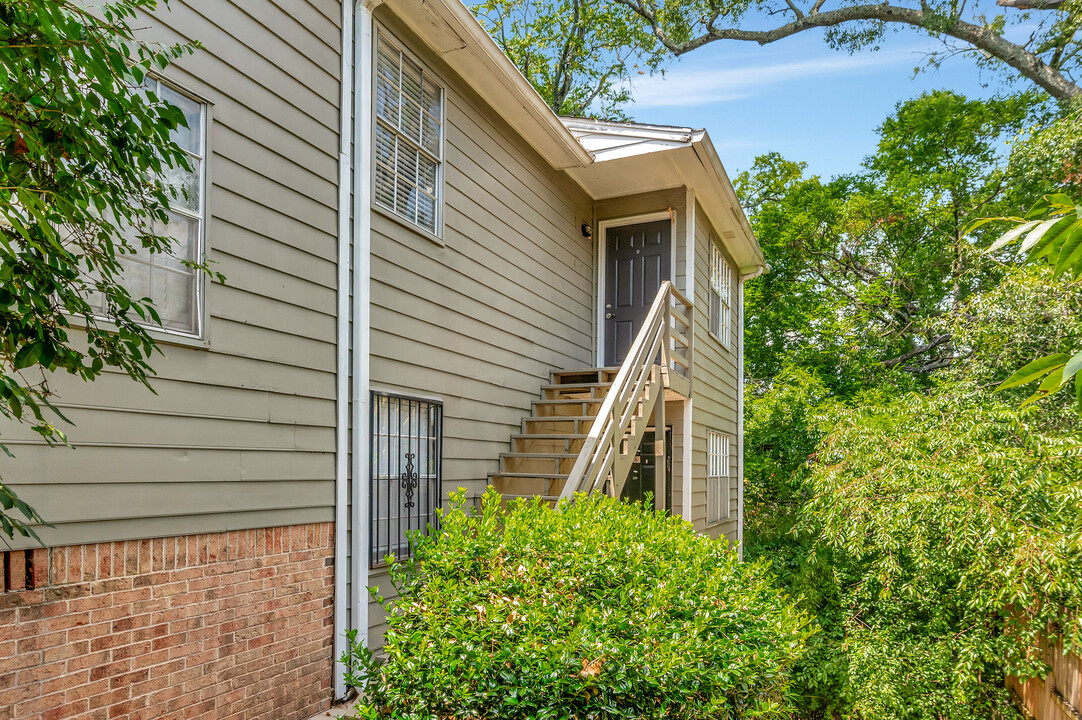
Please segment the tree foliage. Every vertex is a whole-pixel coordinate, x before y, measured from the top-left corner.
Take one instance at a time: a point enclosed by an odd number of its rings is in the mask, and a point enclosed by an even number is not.
[[[1021,252],[1028,262],[1046,260],[1053,272],[1053,277],[1065,276],[1077,281],[1082,274],[1082,214],[1076,201],[1063,193],[1045,196],[1033,206],[1024,218],[985,218],[974,224],[974,228],[987,223],[1004,220],[1013,223],[1012,227],[996,240],[989,249],[991,253],[1018,240]],[[1049,396],[1074,380],[1078,404],[1082,409],[1082,377],[1078,374],[1082,366],[1082,349],[1072,354],[1062,350],[1036,359],[1019,369],[999,385],[998,391],[1027,385],[1040,381],[1036,391],[1022,405],[1028,404]]]
[[[628,15],[623,7],[613,0],[485,0],[473,6],[474,12],[505,53],[558,115],[626,120],[623,106],[631,100],[631,81],[638,76],[659,71],[667,53],[641,21]]]
[[[862,172],[828,181],[806,176],[804,167],[771,154],[758,159],[753,169],[738,176],[735,186],[752,214],[753,226],[771,266],[771,273],[747,288],[748,336],[746,366],[752,378],[771,378],[788,361],[823,368],[822,377],[843,394],[864,386],[867,378],[900,368],[909,378],[892,373],[896,383],[925,382],[929,374],[958,358],[961,352],[939,320],[946,314],[955,313],[970,293],[995,283],[999,268],[982,261],[976,242],[964,232],[971,221],[1004,208],[1014,213],[1032,200],[1027,188],[1007,183],[1007,160],[1001,148],[1024,128],[1035,101],[1027,96],[974,102],[952,92],[938,91],[899,104],[895,113],[882,124],[877,151],[865,160]]]
[[[187,125],[182,112],[145,89],[144,80],[193,48],[189,45],[152,46],[137,40],[131,25],[139,13],[155,9],[157,0],[118,0],[90,10],[84,4],[65,0],[5,0],[0,6],[0,415],[27,424],[48,444],[65,443],[65,434],[54,423],[65,418],[53,403],[49,376],[61,371],[91,382],[109,367],[147,385],[155,343],[145,326],[159,323],[152,301],[131,296],[125,286],[121,257],[138,252],[169,253],[174,241],[161,233],[170,201],[186,192],[164,180],[171,168],[191,169],[175,134]],[[29,523],[42,520],[0,483],[0,503],[23,514],[0,512],[0,524],[7,535],[33,533]]]
[[[736,185],[750,206],[753,227],[775,272],[747,288],[745,557],[770,559],[781,584],[821,626],[792,672],[799,718],[990,718],[1015,716],[1002,678],[1043,674],[1037,636],[1046,632],[1079,649],[1081,485],[1082,435],[1071,399],[1062,396],[1016,411],[1030,390],[1016,386],[993,392],[1016,369],[1035,358],[1082,343],[1082,284],[1044,264],[1020,264],[1011,245],[987,251],[1004,228],[988,223],[967,234],[977,217],[1022,216],[1044,194],[1074,188],[1072,151],[1058,146],[1044,158],[1034,146],[1063,131],[1070,107],[1051,112],[1026,97],[975,103],[950,93],[934,93],[902,104],[882,126],[879,146],[858,174],[824,181],[777,155],[763,157]]]

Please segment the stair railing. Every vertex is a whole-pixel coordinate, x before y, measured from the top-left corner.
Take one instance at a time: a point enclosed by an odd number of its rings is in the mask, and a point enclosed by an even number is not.
[[[691,370],[692,304],[668,281],[664,281],[596,416],[561,492],[560,499],[572,499],[575,493],[592,493],[602,489],[614,495],[624,479],[615,477],[615,469],[619,458],[634,454],[639,448],[630,446],[629,439],[636,438],[641,441],[641,434],[630,433],[632,422],[638,418],[645,422],[646,406],[658,401],[664,402],[664,390],[671,386],[672,374],[681,375],[685,382],[685,388],[690,388]]]

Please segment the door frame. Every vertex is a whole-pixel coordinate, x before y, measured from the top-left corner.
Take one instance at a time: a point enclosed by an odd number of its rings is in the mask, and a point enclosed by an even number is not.
[[[595,324],[597,329],[595,340],[594,358],[596,367],[604,367],[605,329],[605,316],[604,299],[606,295],[607,228],[653,222],[665,219],[670,219],[670,276],[675,287],[676,273],[676,241],[677,211],[672,208],[653,212],[606,219],[598,222],[598,263],[596,277],[597,286]]]

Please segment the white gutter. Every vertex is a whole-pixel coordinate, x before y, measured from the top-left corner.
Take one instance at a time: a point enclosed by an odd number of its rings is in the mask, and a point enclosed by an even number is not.
[[[343,0],[341,18],[340,146],[338,184],[338,223],[336,356],[336,397],[334,543],[333,678],[334,699],[344,699],[348,691],[345,682],[345,666],[339,661],[346,650],[346,593],[348,573],[347,514],[349,479],[348,472],[349,366],[350,346],[349,322],[350,232],[350,189],[352,121],[351,113],[352,59],[350,52],[353,41],[353,0]]]
[[[743,560],[744,550],[743,540],[744,494],[744,345],[744,289],[746,281],[754,279],[764,273],[769,271],[769,265],[758,265],[756,270],[740,276],[739,291],[739,312],[740,326],[738,347],[739,351],[738,368],[738,409],[738,451],[739,455],[738,494],[738,550],[740,559]]]
[[[369,462],[370,380],[370,335],[371,219],[372,178],[370,154],[364,151],[370,147],[373,129],[372,109],[373,11],[383,0],[358,0],[355,20],[357,24],[354,61],[355,72],[354,115],[356,122],[353,142],[361,161],[356,164],[353,180],[354,216],[353,314],[352,481],[352,510],[351,617],[353,628],[367,647],[368,633],[369,484],[367,480]]]

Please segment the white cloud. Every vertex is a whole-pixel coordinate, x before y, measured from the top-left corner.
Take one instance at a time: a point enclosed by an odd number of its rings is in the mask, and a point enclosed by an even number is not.
[[[840,54],[801,61],[778,62],[754,66],[719,68],[700,67],[684,69],[677,67],[668,71],[665,76],[646,77],[634,83],[634,108],[639,108],[700,106],[762,94],[767,87],[815,77],[868,74],[883,66],[918,65],[923,51],[911,48],[853,55]]]

